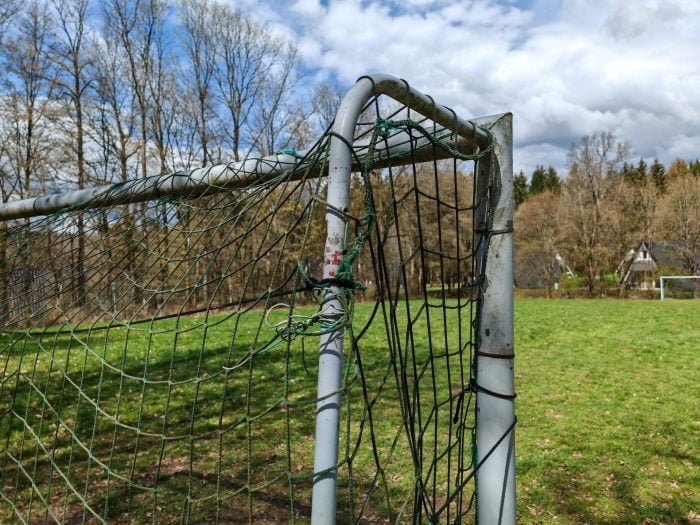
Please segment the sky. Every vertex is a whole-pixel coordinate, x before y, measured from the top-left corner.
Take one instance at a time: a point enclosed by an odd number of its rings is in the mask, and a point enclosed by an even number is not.
[[[659,159],[667,166],[677,158],[692,160],[700,156],[700,0],[229,0],[298,43],[312,82],[327,78],[347,88],[361,75],[376,72],[397,75],[466,118],[509,112],[514,113],[514,168],[530,175],[537,164],[552,165],[565,174],[568,150],[584,136],[608,130],[629,143],[634,161]]]

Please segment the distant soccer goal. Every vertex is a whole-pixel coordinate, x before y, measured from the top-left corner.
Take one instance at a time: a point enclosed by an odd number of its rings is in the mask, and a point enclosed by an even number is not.
[[[660,299],[671,298],[681,299],[690,298],[696,298],[700,297],[700,275],[683,275],[681,276],[661,276],[659,281],[660,295]]]
[[[185,523],[282,522],[452,522],[515,523],[512,226],[512,139],[510,114],[466,121],[400,80],[383,75],[361,78],[345,97],[333,125],[312,148],[83,190],[0,205],[0,347],[3,369],[0,391],[0,515],[19,522]]]

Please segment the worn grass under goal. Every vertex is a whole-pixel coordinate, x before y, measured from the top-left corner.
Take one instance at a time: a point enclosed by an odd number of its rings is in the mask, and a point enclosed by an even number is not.
[[[669,523],[697,521],[700,511],[698,381],[700,377],[700,301],[544,300],[516,300],[518,509],[519,523]],[[216,484],[234,492],[252,476],[264,480],[277,475],[267,467],[284,448],[284,429],[248,437],[243,425],[226,444],[226,456],[231,465],[250,452],[245,443],[253,443],[257,472],[235,469],[216,479],[200,479],[202,491]],[[170,400],[148,391],[123,392],[118,398],[110,398],[117,383],[109,380],[109,372],[96,367],[81,374],[81,388],[102,399],[103,408],[118,403],[122,421],[129,423],[138,420],[142,396],[152,412],[162,403],[162,412],[189,422],[191,407],[176,395]],[[218,439],[167,448],[166,469],[157,475],[172,478],[157,501],[161,515],[177,521],[180,504],[178,492],[189,482],[183,473],[195,472],[218,454]],[[315,387],[316,349],[311,343],[290,362],[293,374],[291,399],[313,398]],[[313,456],[313,421],[302,419],[291,413],[291,424],[302,438],[295,444],[292,462]],[[400,429],[400,415],[377,407],[376,440],[391,444]],[[383,349],[379,323],[375,334],[370,331],[365,337],[365,368],[373,375],[386,373],[371,366]],[[218,422],[216,409],[222,400],[213,397],[210,405],[202,402],[196,423],[201,431],[223,424],[236,425],[236,420]],[[134,459],[128,454],[110,457],[113,470],[127,472],[154,461],[147,453]],[[225,353],[227,334],[213,329],[208,333],[209,357],[215,361]],[[229,393],[226,403],[252,395],[262,403],[260,410],[273,406],[276,394],[243,390]],[[263,375],[279,373],[284,365],[272,353],[253,373]],[[410,457],[397,448],[393,455],[393,476],[411,470]],[[121,368],[138,375],[144,366],[145,353],[130,353]],[[238,502],[235,496],[222,503],[221,516],[235,520]],[[180,355],[173,370],[186,376],[196,356]],[[76,468],[80,468],[81,449],[51,451],[57,460],[70,452]],[[115,449],[130,451],[131,441],[122,441],[129,433],[114,433]],[[281,483],[278,495],[269,489],[270,507],[278,498],[283,507],[287,496]],[[369,317],[371,304],[365,303],[355,307],[358,320]],[[395,490],[412,491],[408,474],[405,485],[395,478]],[[197,448],[198,465],[188,465],[191,445]],[[75,349],[75,367],[84,367],[80,349]],[[241,337],[254,337],[252,328],[241,327]],[[198,337],[196,331],[182,330],[178,337]],[[163,321],[163,333],[171,331],[173,321]],[[119,508],[128,502],[117,498],[109,504]],[[142,347],[157,351],[158,345],[144,341]],[[138,515],[139,498],[128,501]],[[48,357],[40,350],[35,356],[40,362]],[[152,421],[154,433],[159,431],[160,420]],[[68,429],[44,428],[47,434]],[[153,476],[152,472],[144,472],[135,478]],[[208,395],[205,387],[198,395],[203,399]],[[159,447],[152,447],[153,455],[162,453]],[[84,405],[81,410],[92,411],[94,407]],[[29,410],[26,417],[38,417]],[[172,502],[173,514],[166,511]]]

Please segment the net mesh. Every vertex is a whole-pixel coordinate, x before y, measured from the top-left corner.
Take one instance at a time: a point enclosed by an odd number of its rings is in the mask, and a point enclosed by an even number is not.
[[[465,156],[452,148],[455,136],[420,115],[377,96],[368,103],[355,134],[360,170],[353,176],[348,241],[341,292],[348,309],[342,320],[323,319],[321,301],[326,284],[321,279],[325,235],[325,166],[331,132],[300,158],[297,167],[237,189],[212,187],[195,195],[104,207],[104,193],[91,202],[47,217],[4,222],[0,227],[0,344],[3,366],[0,396],[0,513],[21,522],[269,522],[307,520],[311,510],[318,334],[341,329],[346,344],[338,471],[338,515],[340,522],[459,522],[474,514],[474,353],[483,264],[478,258],[490,234],[474,230],[475,214],[488,215],[488,199],[475,205],[474,165],[488,150]],[[388,162],[386,148],[398,137],[408,137]]]

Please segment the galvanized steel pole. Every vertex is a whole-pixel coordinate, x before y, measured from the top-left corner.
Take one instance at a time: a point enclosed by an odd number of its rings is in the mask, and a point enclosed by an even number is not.
[[[660,278],[660,300],[664,300],[665,296],[664,293],[664,278],[662,275]]]
[[[344,327],[338,329],[321,337],[319,361],[314,460],[314,473],[312,499],[312,525],[335,524],[336,515],[338,436],[341,397],[340,393],[342,368]],[[324,251],[323,279],[334,278],[344,257],[346,245],[347,216],[342,213],[348,211],[351,175],[352,146],[355,126],[362,107],[371,94],[371,83],[365,83],[350,90],[341,103],[333,128],[334,134],[330,146],[327,197],[328,207],[326,211],[327,235]],[[341,321],[345,315],[344,306],[338,295],[344,292],[337,287],[332,286],[324,292],[323,308],[324,318]]]
[[[472,122],[459,119],[452,110],[437,104],[429,97],[413,89],[404,81],[388,75],[374,75],[360,78],[343,99],[334,123],[329,156],[329,176],[326,218],[328,231],[324,252],[324,264],[323,277],[327,279],[335,277],[347,246],[347,217],[340,211],[347,211],[349,204],[349,196],[352,167],[352,146],[355,127],[362,108],[372,95],[385,94],[458,134],[464,141],[457,141],[460,150],[466,153],[473,153],[490,145],[491,136]],[[336,505],[339,421],[340,417],[340,397],[343,351],[343,327],[321,337],[320,347],[316,415],[316,427],[311,525],[322,525],[336,523]],[[339,299],[340,289],[332,286],[325,292],[323,304],[324,319],[341,320],[345,314],[343,303]],[[485,119],[485,123],[500,122],[500,117]],[[510,313],[512,321],[512,285]],[[512,322],[509,330],[512,336]]]
[[[125,182],[13,201],[0,204],[0,221],[48,215],[70,209],[98,208],[130,203],[142,202],[163,197],[178,198],[183,197],[190,198],[262,184],[284,175],[290,180],[326,176],[319,171],[323,163],[322,159],[306,158],[307,152],[301,151],[294,155],[281,153],[274,155],[172,173],[167,175],[130,180]],[[376,152],[376,169],[391,163],[396,164],[400,162],[395,156],[405,152],[407,144],[413,144],[414,151],[412,159],[416,161],[431,161],[436,157],[447,158],[449,154],[446,150],[435,149],[425,137],[414,137],[405,132],[400,132],[390,138],[381,150]],[[367,153],[368,144],[354,144],[353,170],[357,170]],[[472,145],[462,137],[448,137],[446,141],[448,145],[468,154]]]
[[[513,251],[512,116],[507,113],[488,125],[495,140],[495,149],[490,158],[478,161],[477,191],[490,200],[490,211],[486,211],[483,202],[476,202],[477,210],[483,209],[480,228],[489,239],[482,238],[481,246],[487,246],[485,276],[479,322],[476,381],[477,399],[477,472],[477,521],[483,525],[515,523],[515,465],[514,362],[513,289]]]

